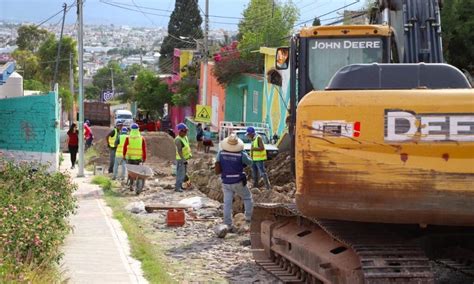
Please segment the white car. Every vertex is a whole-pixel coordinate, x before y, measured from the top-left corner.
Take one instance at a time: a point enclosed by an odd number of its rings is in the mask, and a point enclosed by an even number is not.
[[[273,144],[271,144],[266,134],[262,132],[257,132],[257,134],[262,137],[266,151],[267,151],[267,159],[271,159],[278,155],[279,151],[277,147]],[[244,131],[235,131],[236,135],[244,142],[244,150],[248,153],[250,154],[251,144],[251,140],[247,137],[245,129]]]
[[[132,123],[134,122],[133,119],[132,113],[128,110],[116,110],[115,113],[114,118],[115,126],[118,121],[122,122],[124,127],[130,128]]]

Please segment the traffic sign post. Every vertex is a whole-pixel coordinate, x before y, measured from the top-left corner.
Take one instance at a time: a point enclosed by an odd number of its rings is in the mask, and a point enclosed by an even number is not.
[[[196,105],[196,112],[195,121],[206,123],[211,123],[211,108],[210,106],[200,105]]]

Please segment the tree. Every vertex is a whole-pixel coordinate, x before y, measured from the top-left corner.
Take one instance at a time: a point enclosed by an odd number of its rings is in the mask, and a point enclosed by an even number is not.
[[[18,28],[18,36],[16,42],[19,50],[27,50],[32,52],[36,52],[41,44],[51,36],[52,34],[47,31],[47,30],[39,28],[34,25],[23,25]]]
[[[260,54],[251,51],[257,50],[262,46],[267,46],[276,47],[284,45],[288,45],[288,40],[287,36],[291,33],[294,24],[298,17],[298,11],[295,5],[290,1],[283,4],[278,3],[272,0],[251,0],[248,6],[243,13],[243,18],[239,24],[239,29],[240,39],[238,48],[241,53],[243,58],[249,60],[258,64],[258,70],[263,72],[263,61]]]
[[[174,85],[176,91],[172,96],[172,101],[173,105],[178,106],[188,106],[196,102],[197,100],[198,89],[198,85],[190,80],[182,80],[187,78],[185,77]]]
[[[167,84],[160,82],[160,79],[156,77],[154,73],[148,70],[141,70],[136,79],[134,83],[134,95],[139,107],[145,111],[153,115],[157,115],[159,117],[163,115],[163,108],[165,104],[170,104],[172,97],[172,93],[170,92]]]
[[[474,0],[449,0],[444,2],[444,6],[441,13],[442,19],[441,18],[443,37],[443,43],[445,59],[447,62],[461,69],[465,69],[472,73],[474,70],[474,50],[473,46],[474,40],[474,18],[472,14],[474,10]]]
[[[92,100],[100,100],[101,89],[98,87],[94,85],[90,85],[92,86],[86,86],[84,90],[84,93],[85,99]]]
[[[168,25],[168,36],[165,37],[161,46],[159,63],[160,69],[162,73],[170,73],[172,63],[174,48],[196,48],[195,39],[201,39],[203,34],[201,28],[202,18],[199,11],[197,0],[176,0],[174,10],[171,15]],[[181,36],[187,39],[180,39]]]
[[[38,50],[37,54],[39,61],[39,67],[41,71],[39,77],[44,84],[49,84],[53,81],[57,56],[57,49],[59,41],[55,39],[54,35],[51,34],[43,43]],[[77,56],[76,41],[72,38],[67,36],[62,38],[57,78],[57,82],[62,86],[69,86],[70,62],[69,63],[70,53],[73,57],[72,62],[72,69],[75,70],[77,66],[76,61]]]
[[[321,22],[319,18],[318,17],[314,17],[316,18],[313,20],[312,26],[320,26],[321,24]]]
[[[36,91],[47,92],[49,89],[49,87],[41,82],[33,79],[28,79],[24,80],[24,90],[31,90]]]
[[[237,48],[238,42],[235,41],[229,45],[222,47],[220,52],[214,55],[215,66],[213,70],[213,73],[220,85],[224,86],[230,83],[241,74],[253,71],[254,69],[251,62],[243,59],[240,55],[240,53]]]
[[[16,49],[12,54],[12,56],[16,61],[19,71],[22,75],[24,80],[33,80],[39,81],[39,61],[37,56],[30,50],[26,50]]]

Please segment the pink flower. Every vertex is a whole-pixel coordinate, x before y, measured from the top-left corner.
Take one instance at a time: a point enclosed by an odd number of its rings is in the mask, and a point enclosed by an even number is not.
[[[39,246],[43,243],[42,242],[38,235],[35,235],[34,239],[33,241],[34,245]]]

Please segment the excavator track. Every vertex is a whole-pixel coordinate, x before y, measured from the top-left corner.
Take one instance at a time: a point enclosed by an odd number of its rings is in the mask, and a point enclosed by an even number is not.
[[[262,267],[272,273],[284,283],[434,283],[434,277],[431,268],[430,261],[423,251],[417,244],[411,243],[409,234],[404,234],[403,226],[326,220],[312,219],[302,216],[293,204],[259,204],[255,206],[251,230],[251,238],[255,259]]]

